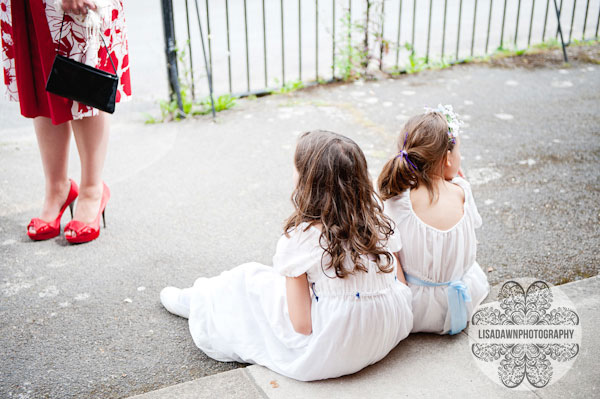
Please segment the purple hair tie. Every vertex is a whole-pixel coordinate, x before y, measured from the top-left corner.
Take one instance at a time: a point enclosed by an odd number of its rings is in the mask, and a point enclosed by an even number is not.
[[[410,165],[414,170],[414,171],[418,171],[418,169],[415,164],[411,161],[408,154],[406,150],[405,150],[408,133],[408,131],[405,135],[402,151],[394,158],[404,157]]]

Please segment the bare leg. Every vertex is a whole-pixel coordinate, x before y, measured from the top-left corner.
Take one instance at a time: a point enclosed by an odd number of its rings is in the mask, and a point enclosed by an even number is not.
[[[48,117],[36,117],[33,121],[34,127],[41,156],[45,178],[45,193],[44,202],[40,218],[47,222],[55,220],[69,193],[70,185],[67,175],[70,138],[70,123],[65,123],[58,125],[53,125]],[[30,228],[31,233],[35,233],[34,229]]]
[[[100,111],[99,115],[92,117],[86,117],[80,120],[74,120],[71,122],[81,162],[81,179],[78,199],[74,219],[86,223],[91,223],[96,217],[99,211],[101,201],[103,185],[102,182],[102,173],[107,151],[109,135],[109,122],[107,114]]]

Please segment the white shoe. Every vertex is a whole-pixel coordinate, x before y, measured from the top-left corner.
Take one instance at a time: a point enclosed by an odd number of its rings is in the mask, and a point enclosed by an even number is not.
[[[165,287],[160,293],[160,299],[163,306],[171,313],[185,318],[189,318],[190,308],[190,304],[189,295],[182,289],[174,287]]]

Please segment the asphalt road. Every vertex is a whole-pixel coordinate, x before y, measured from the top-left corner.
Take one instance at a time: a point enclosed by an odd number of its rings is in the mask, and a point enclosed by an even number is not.
[[[69,246],[63,237],[43,242],[30,242],[24,228],[38,212],[44,189],[38,150],[30,124],[3,119],[6,127],[0,130],[0,300],[0,398],[27,398],[126,397],[240,366],[210,360],[194,346],[185,321],[166,312],[159,303],[158,292],[166,285],[189,286],[197,276],[210,276],[249,260],[269,264],[285,218],[290,211],[289,197],[292,187],[292,156],[297,135],[306,129],[325,128],[353,137],[365,151],[374,177],[394,150],[394,142],[404,120],[428,105],[452,103],[468,124],[463,135],[464,166],[485,224],[479,232],[478,260],[494,284],[516,276],[534,276],[557,284],[599,274],[600,168],[599,130],[600,68],[597,64],[576,62],[564,68],[512,69],[469,65],[376,82],[321,87],[290,94],[241,101],[233,110],[220,114],[216,124],[206,118],[162,125],[145,125],[139,122],[139,102],[122,105],[114,118],[105,178],[113,193],[106,212],[108,226],[95,243]],[[72,147],[71,177],[79,178],[77,155]]]

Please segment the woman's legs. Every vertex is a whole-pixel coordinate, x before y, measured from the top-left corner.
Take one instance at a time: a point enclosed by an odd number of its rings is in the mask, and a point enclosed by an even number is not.
[[[50,118],[44,117],[36,117],[33,121],[41,156],[45,179],[45,197],[40,219],[49,222],[56,219],[61,207],[67,198],[70,188],[70,183],[67,174],[70,137],[70,123],[64,123],[56,126],[52,124]],[[34,229],[30,227],[31,233],[35,233]]]
[[[109,133],[109,122],[107,113],[99,111],[99,115],[71,121],[81,163],[81,179],[79,189],[79,194],[74,219],[86,223],[90,223],[95,219],[98,214],[101,202],[103,186],[102,175],[103,167],[107,152]]]

